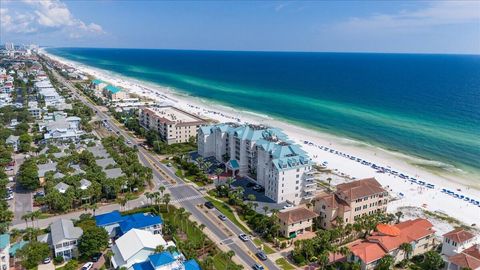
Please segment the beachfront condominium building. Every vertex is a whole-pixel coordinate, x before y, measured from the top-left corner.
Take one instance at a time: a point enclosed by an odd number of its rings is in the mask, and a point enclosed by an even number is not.
[[[204,119],[180,109],[170,106],[163,106],[155,107],[141,107],[139,110],[139,121],[140,125],[148,130],[152,130],[158,133],[162,140],[169,144],[182,143],[188,142],[192,137],[196,139],[197,133],[197,129],[202,125],[207,123]]]
[[[344,224],[352,224],[360,217],[380,212],[385,212],[387,208],[388,198],[388,193],[375,178],[368,178],[340,184],[333,188],[333,191],[327,191],[317,194],[311,202],[315,212],[320,215],[320,226],[325,229],[331,229],[335,224],[337,218],[343,219]]]
[[[124,91],[118,87],[112,86],[113,85],[109,85],[103,88],[103,93],[105,97],[111,101],[115,101],[122,100],[128,98],[128,94]]]
[[[103,81],[98,79],[93,79],[90,85],[90,89],[93,90],[94,94],[98,97],[101,98],[103,93],[103,89],[109,84]]]
[[[286,202],[297,204],[304,199],[312,199],[317,186],[309,174],[312,169],[312,161],[305,151],[295,144],[288,140],[287,136],[279,129],[254,125],[240,125],[231,123],[203,126],[199,129],[198,142],[198,153],[203,157],[213,157],[221,162],[225,162],[227,169],[231,171],[232,175],[245,176],[249,177],[265,188],[265,195],[276,202]]]

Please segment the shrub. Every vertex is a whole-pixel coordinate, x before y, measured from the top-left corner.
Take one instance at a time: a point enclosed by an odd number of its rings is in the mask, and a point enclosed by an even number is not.
[[[64,259],[63,256],[56,256],[53,261],[54,261],[54,264],[57,265],[63,263]]]

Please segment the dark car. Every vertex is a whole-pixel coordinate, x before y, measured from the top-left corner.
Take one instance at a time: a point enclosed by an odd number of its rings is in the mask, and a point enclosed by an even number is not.
[[[267,256],[266,255],[263,251],[260,251],[256,253],[256,255],[259,259],[263,261],[267,260]]]
[[[101,257],[102,254],[101,253],[97,253],[92,256],[92,261],[94,262],[98,262]]]
[[[257,270],[264,270],[264,267],[263,266],[258,264],[254,264],[252,268],[252,269]]]
[[[246,185],[246,187],[250,187],[248,188],[255,186],[255,183],[251,182],[248,182]]]
[[[213,209],[214,207],[213,203],[209,201],[207,201],[206,203],[205,201],[205,205],[204,203],[205,207],[207,207],[209,209]]]

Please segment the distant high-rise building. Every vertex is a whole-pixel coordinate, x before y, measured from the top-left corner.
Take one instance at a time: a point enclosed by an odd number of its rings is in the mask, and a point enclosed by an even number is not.
[[[5,49],[11,51],[15,50],[14,49],[14,44],[12,43],[5,43]]]

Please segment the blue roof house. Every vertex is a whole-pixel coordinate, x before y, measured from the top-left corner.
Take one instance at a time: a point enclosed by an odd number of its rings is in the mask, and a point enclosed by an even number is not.
[[[161,234],[163,221],[160,216],[155,215],[148,213],[137,213],[135,214],[122,216],[119,211],[113,211],[101,215],[97,215],[95,218],[97,226],[105,228],[111,237],[120,236],[126,233],[132,229],[137,229],[149,231],[155,234]]]
[[[165,252],[154,254],[149,256],[147,260],[143,262],[134,264],[133,267],[134,270],[202,270],[198,264],[195,260],[182,261],[178,256],[177,258],[171,253],[165,250]]]

